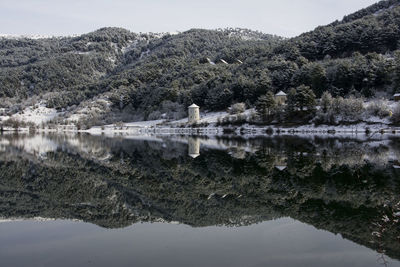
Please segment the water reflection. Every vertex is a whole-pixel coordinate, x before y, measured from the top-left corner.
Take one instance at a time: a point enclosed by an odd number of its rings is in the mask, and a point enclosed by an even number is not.
[[[400,208],[400,172],[398,168],[400,155],[400,138],[377,138],[366,140],[354,138],[300,138],[291,136],[245,139],[166,137],[155,136],[110,138],[102,136],[78,135],[6,135],[0,137],[0,217],[7,219],[46,218],[71,219],[85,221],[107,228],[123,228],[138,222],[178,222],[195,227],[214,226],[244,226],[288,217],[341,236],[380,253],[384,263],[386,255],[400,260],[399,224]]]
[[[188,155],[193,158],[198,158],[196,157],[200,156],[200,139],[196,137],[189,137],[188,140]]]

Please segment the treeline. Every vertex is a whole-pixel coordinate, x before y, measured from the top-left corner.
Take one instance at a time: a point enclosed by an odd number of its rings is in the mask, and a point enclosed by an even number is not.
[[[355,123],[370,119],[372,117],[383,119],[389,119],[395,124],[400,123],[400,106],[392,110],[389,106],[386,100],[379,99],[369,103],[364,103],[364,99],[353,96],[346,98],[340,96],[334,97],[328,92],[324,92],[321,99],[317,100],[315,95],[311,88],[304,85],[302,85],[296,88],[292,88],[287,96],[286,104],[282,105],[271,92],[259,97],[256,103],[256,113],[249,117],[243,116],[241,123],[247,122],[250,123],[259,123],[263,124],[268,123],[296,123],[303,124],[312,121],[315,125],[323,124],[334,125],[346,123]],[[240,113],[244,111],[244,109],[235,113],[240,117]],[[225,119],[225,124],[229,124],[231,121]],[[234,110],[237,104],[232,106],[230,110]]]

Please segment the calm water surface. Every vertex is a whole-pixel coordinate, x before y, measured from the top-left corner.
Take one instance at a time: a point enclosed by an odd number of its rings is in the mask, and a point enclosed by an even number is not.
[[[331,137],[315,137],[303,138],[286,136],[245,139],[235,138],[208,139],[191,137],[112,137],[81,135],[2,135],[0,139],[0,250],[1,266],[382,266],[400,266],[400,139],[380,136],[335,138]]]

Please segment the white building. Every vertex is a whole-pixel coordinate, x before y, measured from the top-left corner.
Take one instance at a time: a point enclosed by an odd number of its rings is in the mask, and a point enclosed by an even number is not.
[[[275,96],[276,103],[279,105],[284,105],[286,102],[287,98],[287,94],[282,91],[279,91]]]
[[[192,104],[192,105],[188,107],[188,123],[193,124],[193,123],[197,123],[200,119],[199,105],[198,107],[196,104]]]

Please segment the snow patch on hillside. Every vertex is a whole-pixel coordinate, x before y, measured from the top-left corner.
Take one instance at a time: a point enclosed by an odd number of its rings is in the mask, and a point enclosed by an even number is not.
[[[102,98],[100,98],[95,100],[82,102],[79,106],[74,112],[70,114],[66,114],[66,120],[70,122],[77,122],[83,119],[87,119],[94,118],[103,114],[104,114],[111,111],[110,110],[112,104],[109,99]]]
[[[71,54],[84,55],[89,55],[95,53],[92,51],[84,51],[86,52],[80,51],[74,51],[70,52]]]
[[[127,45],[124,47],[122,47],[121,51],[124,55],[125,54],[135,49],[137,46],[139,42],[139,40],[137,40],[131,41],[133,40],[129,41]]]
[[[63,38],[61,36],[43,35],[25,35],[7,34],[0,34],[0,38],[13,39],[31,39],[35,40],[40,39],[59,38]]]
[[[26,108],[21,112],[18,113],[11,116],[0,116],[0,121],[4,121],[11,118],[17,120],[27,122],[31,122],[37,125],[48,122],[49,121],[62,114],[61,112],[57,112],[57,110],[52,108],[47,108],[45,104],[43,102],[38,105],[32,106]]]

